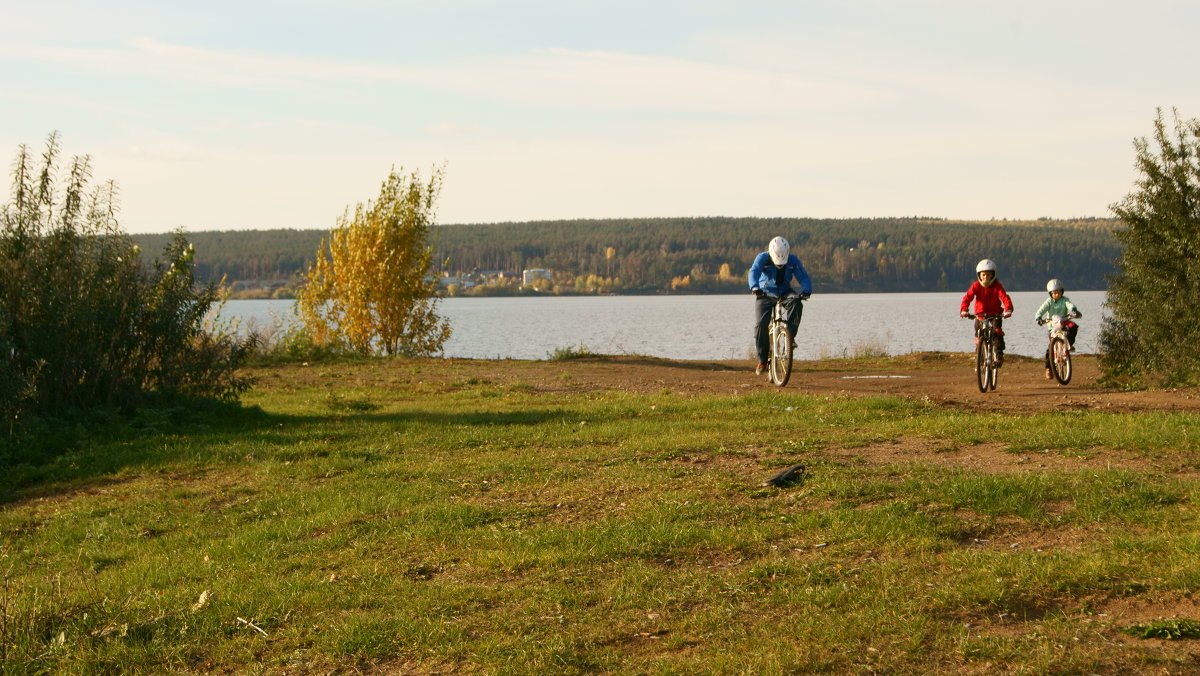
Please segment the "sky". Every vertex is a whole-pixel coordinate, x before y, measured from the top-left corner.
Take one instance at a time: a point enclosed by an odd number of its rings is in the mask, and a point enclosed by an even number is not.
[[[428,2],[369,0],[179,0],[0,0],[0,152],[13,159],[21,143],[40,151],[49,132],[59,131],[66,155],[90,155],[96,178],[119,184],[122,228],[131,233],[333,227],[347,208],[374,198],[390,170],[445,173],[435,218],[442,224],[590,218],[718,216],[830,218],[924,216],[954,219],[1107,217],[1136,181],[1133,140],[1151,135],[1158,108],[1186,119],[1200,117],[1194,46],[1200,3],[1189,0],[1007,0],[791,0],[435,0]]]

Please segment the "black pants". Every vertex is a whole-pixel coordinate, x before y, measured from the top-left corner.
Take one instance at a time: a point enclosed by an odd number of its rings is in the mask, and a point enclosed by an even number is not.
[[[1069,347],[1074,347],[1075,340],[1080,326],[1072,322],[1064,326]],[[1051,360],[1050,350],[1048,345],[1045,355],[1045,368],[1050,369],[1052,365]]]
[[[770,354],[769,339],[769,325],[776,300],[768,297],[761,297],[756,299],[755,304],[756,323],[755,330],[755,345],[759,363],[766,363]],[[804,308],[797,295],[788,295],[782,301],[788,314],[787,325],[794,339],[796,335]]]

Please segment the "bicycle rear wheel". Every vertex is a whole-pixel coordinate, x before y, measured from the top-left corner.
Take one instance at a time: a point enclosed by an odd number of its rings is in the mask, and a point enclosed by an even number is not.
[[[1063,385],[1067,385],[1071,379],[1072,371],[1069,347],[1066,340],[1059,338],[1055,338],[1051,344],[1051,361],[1053,374],[1058,382]]]
[[[980,391],[986,393],[988,390],[990,382],[990,372],[988,368],[988,350],[989,342],[981,336],[977,344],[976,357],[976,371],[978,387]]]
[[[777,323],[772,326],[770,335],[771,343],[771,353],[769,365],[769,376],[772,383],[782,388],[789,380],[792,367],[792,346],[790,333],[785,324]]]

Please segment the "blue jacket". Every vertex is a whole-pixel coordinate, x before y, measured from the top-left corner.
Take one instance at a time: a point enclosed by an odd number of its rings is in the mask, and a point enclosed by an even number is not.
[[[750,290],[757,288],[767,293],[778,296],[791,289],[791,283],[793,279],[799,282],[803,294],[811,294],[812,288],[810,276],[795,255],[790,255],[784,269],[782,284],[778,283],[778,273],[779,269],[772,261],[768,252],[763,252],[756,257],[749,271],[748,278]]]

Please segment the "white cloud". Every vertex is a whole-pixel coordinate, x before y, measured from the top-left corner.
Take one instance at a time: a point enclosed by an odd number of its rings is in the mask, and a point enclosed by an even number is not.
[[[877,100],[877,95],[864,87],[783,69],[752,68],[709,63],[702,61],[629,54],[551,49],[536,54],[475,65],[473,69],[446,72],[456,88],[492,98],[550,107],[601,109],[653,109],[695,112],[783,114],[816,109],[842,108]]]
[[[443,121],[428,125],[425,129],[426,132],[437,135],[452,135],[473,134],[484,129],[478,125],[454,123],[456,122]]]
[[[55,64],[86,72],[151,76],[165,78],[182,78],[215,86],[242,87],[269,85],[297,86],[314,77],[303,69],[307,61],[284,59],[266,56],[248,56],[165,43],[150,38],[140,37],[129,41],[129,48],[123,49],[0,44],[0,56],[11,61],[28,61]]]
[[[497,101],[552,108],[622,110],[656,109],[702,113],[765,112],[780,114],[805,110],[849,107],[879,98],[870,89],[833,79],[779,69],[749,68],[675,58],[606,52],[588,52],[555,48],[515,57],[483,58],[450,65],[412,67],[398,64],[320,60],[271,55],[225,52],[174,44],[143,37],[133,39],[125,49],[0,45],[0,58],[52,63],[84,70],[186,79],[214,86],[237,88],[270,86],[295,87],[324,83],[385,82],[452,91]]]

